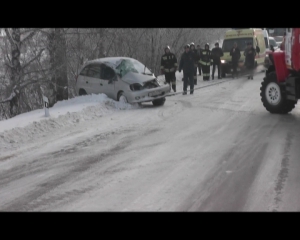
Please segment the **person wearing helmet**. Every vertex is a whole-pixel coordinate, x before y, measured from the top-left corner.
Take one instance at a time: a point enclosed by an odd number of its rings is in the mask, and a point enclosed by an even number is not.
[[[184,95],[188,94],[187,93],[187,91],[188,81],[190,85],[190,94],[193,94],[194,90],[194,58],[193,54],[190,50],[190,46],[188,43],[185,47],[185,51],[182,55],[180,61],[179,67],[179,71],[180,73],[182,69],[184,74],[183,94]]]
[[[209,49],[209,44],[207,43],[206,42],[204,50],[201,51],[201,53],[199,63],[200,63],[202,67],[203,77],[203,81],[209,81],[210,75],[210,67],[212,63],[211,52]]]
[[[194,60],[194,85],[197,85],[197,64],[199,60],[198,57],[197,50],[195,48],[195,44],[192,42],[190,45],[190,51],[192,52]]]
[[[165,79],[168,84],[171,85],[172,88],[175,93],[176,91],[176,77],[175,73],[178,67],[176,55],[170,52],[170,47],[168,46],[163,50],[166,52],[162,55],[161,60],[161,73],[165,75]]]
[[[213,48],[211,52],[213,63],[212,76],[212,80],[214,80],[214,75],[216,67],[217,65],[218,71],[218,79],[221,79],[221,57],[223,56],[223,52],[221,48],[219,47],[219,43],[217,43],[219,42],[215,43],[215,48]]]
[[[247,70],[249,73],[248,79],[252,79],[253,81],[253,71],[255,66],[255,62],[256,50],[253,48],[252,43],[253,42],[248,42],[247,45],[247,47],[244,52],[245,60],[245,66]]]

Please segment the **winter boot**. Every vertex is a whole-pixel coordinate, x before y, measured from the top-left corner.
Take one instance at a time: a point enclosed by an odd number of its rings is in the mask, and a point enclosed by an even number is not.
[[[187,92],[185,91],[181,94],[186,95],[187,95]]]

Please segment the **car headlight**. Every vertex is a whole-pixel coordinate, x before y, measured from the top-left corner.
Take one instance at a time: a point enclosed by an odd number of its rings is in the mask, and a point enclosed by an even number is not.
[[[223,64],[227,62],[225,60],[221,60],[221,64],[222,62]]]
[[[143,86],[143,85],[139,83],[135,83],[130,85],[130,89],[133,91],[137,91],[142,90]]]

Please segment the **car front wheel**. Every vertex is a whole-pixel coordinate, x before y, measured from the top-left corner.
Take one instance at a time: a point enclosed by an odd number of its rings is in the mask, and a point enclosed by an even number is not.
[[[79,96],[87,95],[86,91],[82,89],[80,89],[79,92]]]
[[[122,91],[121,93],[120,93],[118,98],[119,102],[126,103],[128,103],[128,101],[126,97]]]

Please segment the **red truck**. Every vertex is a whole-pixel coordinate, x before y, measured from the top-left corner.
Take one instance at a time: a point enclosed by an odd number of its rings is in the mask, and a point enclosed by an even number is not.
[[[260,92],[261,100],[266,110],[272,113],[282,114],[286,114],[292,111],[300,97],[300,28],[285,28],[286,35],[284,51],[274,52],[270,53],[271,59],[273,63],[267,70],[263,81],[261,84]]]

